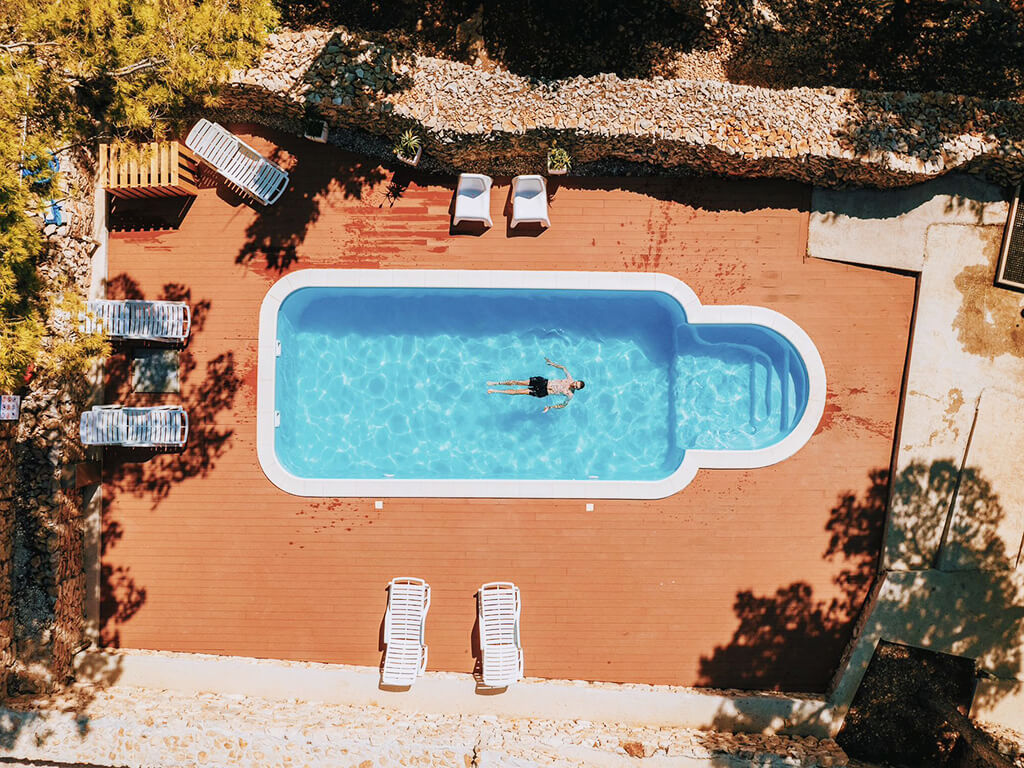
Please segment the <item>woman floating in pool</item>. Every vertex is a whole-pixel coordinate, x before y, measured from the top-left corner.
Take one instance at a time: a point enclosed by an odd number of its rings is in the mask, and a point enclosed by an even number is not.
[[[549,380],[539,376],[532,377],[528,380],[513,380],[497,382],[488,382],[488,386],[496,386],[515,385],[524,388],[502,390],[488,389],[488,393],[497,393],[511,395],[530,395],[535,397],[542,398],[552,395],[564,396],[565,400],[560,404],[544,407],[543,412],[553,409],[560,409],[565,407],[573,397],[575,391],[582,390],[585,386],[585,382],[581,380],[574,380],[566,368],[545,358],[548,365],[559,369],[565,373],[565,379]]]

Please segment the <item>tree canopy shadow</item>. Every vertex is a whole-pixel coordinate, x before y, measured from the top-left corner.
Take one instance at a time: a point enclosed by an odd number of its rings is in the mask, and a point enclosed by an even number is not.
[[[829,599],[817,598],[810,584],[798,582],[779,588],[773,595],[758,595],[748,589],[737,594],[734,607],[739,623],[729,644],[716,648],[712,654],[701,658],[699,685],[721,688],[823,692],[852,633],[854,622],[867,596],[874,578],[881,541],[888,489],[888,470],[877,469],[870,472],[868,488],[860,495],[851,491],[841,495],[831,512],[825,528],[831,535],[824,557],[830,559],[841,558],[845,567],[833,578],[839,595]]]
[[[503,0],[353,0],[343,3],[327,3],[320,0],[282,0],[282,19],[288,24],[340,24],[362,30],[388,30],[391,37],[422,53],[471,62],[479,58],[495,62],[514,72],[533,78],[558,78],[612,72],[625,77],[645,77],[659,72],[661,65],[679,51],[690,50],[704,39],[705,17],[701,4],[642,0],[624,3],[611,3],[600,0],[526,0],[522,3]]]
[[[181,404],[189,414],[190,432],[185,448],[174,452],[111,447],[105,449],[103,516],[102,532],[100,638],[103,646],[118,647],[120,642],[118,627],[136,614],[146,600],[146,589],[137,584],[129,567],[113,563],[110,553],[125,534],[122,524],[114,518],[111,508],[121,493],[151,498],[154,508],[179,481],[208,474],[233,434],[233,429],[217,426],[219,415],[231,408],[243,378],[235,369],[233,352],[228,351],[207,360],[202,371],[194,353],[187,347],[180,351]],[[105,402],[142,405],[163,403],[165,396],[131,393],[130,350],[123,349],[107,360]],[[158,299],[184,301],[192,307],[192,336],[201,333],[212,304],[209,300],[193,300],[188,285],[173,283],[164,286]],[[107,295],[113,298],[146,299],[136,281],[122,273],[108,282]]]
[[[103,519],[101,545],[100,636],[100,643],[103,647],[120,648],[119,626],[129,620],[140,610],[146,599],[146,589],[136,583],[129,567],[121,565],[113,565],[105,559],[124,534],[123,526],[108,514],[109,501],[104,499]]]
[[[300,248],[310,228],[322,216],[326,195],[339,188],[345,199],[362,199],[365,193],[388,177],[377,161],[274,132],[271,139],[279,146],[271,158],[278,162],[283,155],[300,156],[302,160],[291,169],[290,187],[277,204],[260,208],[258,215],[246,229],[246,239],[235,259],[238,264],[261,262],[269,270],[283,274],[300,260]],[[271,132],[254,126],[246,126],[246,130],[255,134],[271,136]]]
[[[948,575],[949,595],[921,606],[917,599],[889,608],[882,631],[884,639],[925,638],[929,647],[955,649],[955,654],[977,660],[980,669],[1005,679],[1016,679],[1024,667],[1024,581],[1015,575],[1017,552],[1010,552],[999,528],[1007,513],[990,481],[978,467],[966,466],[961,470],[950,459],[931,463],[915,462],[904,469],[893,489],[892,508],[905,511],[888,526],[889,550],[901,552],[905,560]],[[938,503],[940,516],[933,514],[929,505]]]
[[[829,86],[896,91],[939,91],[1003,98],[1016,98],[1024,89],[1024,49],[1018,44],[1024,35],[1024,8],[1012,0],[994,0],[982,3],[898,0],[876,4],[839,0],[806,3],[790,0],[767,0],[755,11],[735,2],[727,4],[732,26],[741,23],[748,28],[741,34],[733,34],[732,54],[725,67],[731,81],[772,87]]]
[[[701,659],[701,684],[718,687],[769,688],[820,691],[830,669],[835,666],[857,625],[862,624],[860,644],[875,642],[872,638],[955,655],[961,664],[1006,681],[1018,680],[1024,661],[1024,584],[1014,568],[1016,553],[1008,553],[999,527],[1007,513],[991,483],[978,468],[943,460],[911,463],[897,475],[888,494],[887,471],[873,470],[869,487],[862,495],[844,494],[831,512],[826,528],[831,534],[825,557],[843,556],[846,565],[834,579],[840,597],[818,599],[808,585],[799,581],[762,597],[749,591],[738,593],[735,606],[739,624],[730,643]],[[879,547],[887,499],[891,515],[885,537],[891,551],[899,551],[914,570],[890,571],[869,613],[856,622],[876,575],[875,560]],[[906,691],[921,691],[924,672],[910,670],[907,684],[897,684],[890,698],[904,697],[904,707],[934,711],[937,696],[925,696],[931,703],[926,706],[906,698]],[[989,706],[1010,689],[996,686],[979,689],[974,705]],[[941,717],[956,721],[955,708],[965,709],[965,694],[955,692]],[[884,696],[873,694],[872,717],[885,717]],[[943,729],[932,729],[928,738],[942,740]],[[939,675],[939,684],[955,684]]]
[[[262,259],[267,269],[281,273],[293,266],[300,258],[300,248],[310,228],[320,217],[328,194],[339,190],[344,198],[358,200],[387,179],[387,175],[377,162],[363,156],[340,151],[336,148],[281,134],[256,125],[240,126],[250,134],[268,139],[276,147],[269,158],[290,171],[289,188],[278,202],[271,206],[256,206],[258,215],[246,231],[246,240],[236,257],[236,263],[247,264]],[[386,96],[408,88],[412,80],[404,71],[412,52],[380,34],[353,35],[341,30],[331,35],[309,67],[299,78],[299,84],[318,89],[304,92],[304,128],[341,110],[353,108],[365,111],[390,110]],[[396,182],[385,193],[392,205],[405,189]],[[294,109],[292,101],[280,94],[281,114],[288,114]],[[325,85],[336,95],[326,102],[319,92]]]

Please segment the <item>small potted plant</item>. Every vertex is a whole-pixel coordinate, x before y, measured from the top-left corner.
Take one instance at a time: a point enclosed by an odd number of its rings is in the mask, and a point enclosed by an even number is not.
[[[565,175],[571,167],[571,158],[568,152],[563,148],[557,147],[557,142],[552,142],[552,145],[548,152],[547,159],[547,170],[549,175]]]
[[[322,143],[327,143],[328,127],[326,121],[321,116],[313,104],[307,104],[303,122],[304,130],[304,137],[315,142]]]
[[[394,153],[399,160],[411,166],[417,166],[420,160],[422,153],[422,147],[421,140],[417,133],[410,129],[401,134],[394,147]]]

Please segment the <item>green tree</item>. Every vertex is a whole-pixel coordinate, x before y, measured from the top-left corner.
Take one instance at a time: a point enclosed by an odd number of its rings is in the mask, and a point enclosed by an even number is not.
[[[44,296],[35,269],[47,246],[30,214],[53,196],[57,180],[49,167],[50,151],[98,139],[160,136],[168,123],[191,106],[210,103],[230,70],[251,63],[262,47],[266,32],[276,24],[277,14],[271,0],[35,0],[0,0],[0,389],[9,390],[20,382],[28,366],[55,375],[86,366],[92,354],[105,350],[100,339],[52,336],[50,317],[54,296]],[[74,302],[70,297],[61,304],[65,313]]]

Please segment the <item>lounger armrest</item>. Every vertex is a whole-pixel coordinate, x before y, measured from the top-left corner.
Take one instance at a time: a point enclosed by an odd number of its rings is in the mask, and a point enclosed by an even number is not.
[[[391,641],[391,617],[392,613],[390,603],[390,593],[389,595],[389,600],[384,619],[384,637],[383,637],[385,645],[390,645]]]
[[[425,647],[425,628],[427,613],[428,613],[431,601],[431,593],[430,586],[426,584],[425,591],[424,605],[420,625],[420,644]]]
[[[421,659],[420,666],[418,671],[418,675],[422,675],[425,671],[427,666],[428,656],[428,650],[427,646],[423,645],[421,652]]]

